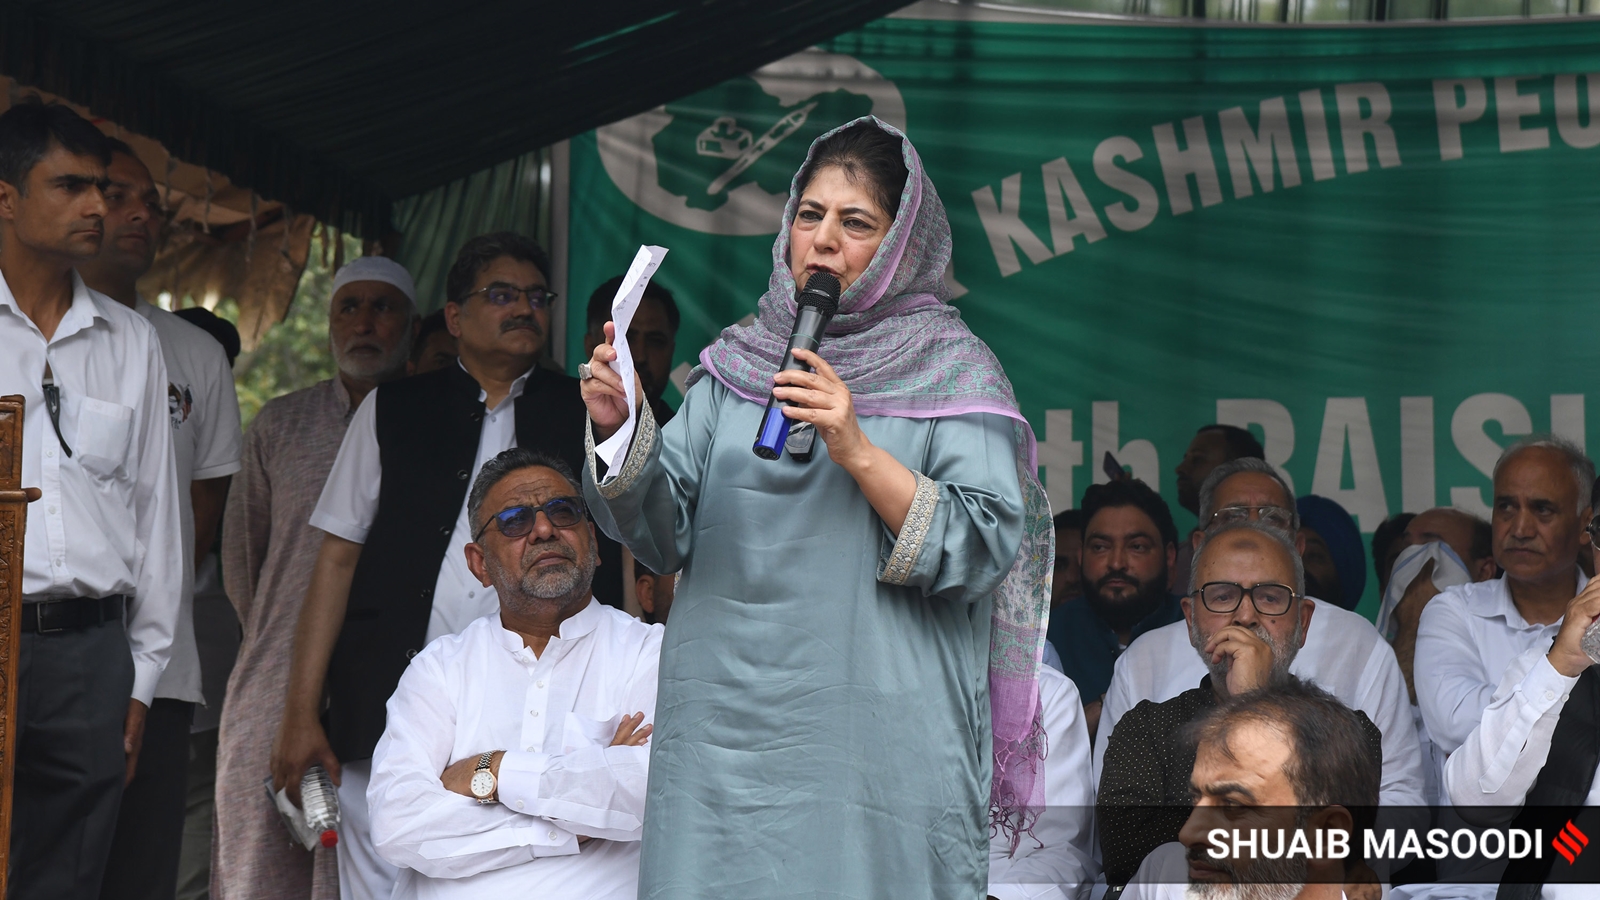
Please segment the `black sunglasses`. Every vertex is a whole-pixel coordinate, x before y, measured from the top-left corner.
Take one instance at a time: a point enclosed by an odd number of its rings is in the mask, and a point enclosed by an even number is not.
[[[479,541],[490,525],[495,524],[502,535],[508,538],[518,538],[528,535],[534,529],[537,513],[543,511],[554,527],[563,528],[574,527],[586,518],[586,508],[582,499],[578,497],[563,497],[553,499],[540,506],[519,506],[508,508],[490,517],[473,538],[474,542]]]

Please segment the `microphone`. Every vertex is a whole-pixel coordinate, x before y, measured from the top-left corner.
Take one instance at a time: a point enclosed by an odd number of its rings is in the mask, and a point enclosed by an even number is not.
[[[811,370],[792,354],[795,349],[817,350],[825,329],[837,310],[841,286],[837,277],[825,272],[814,272],[797,296],[797,316],[779,371]],[[780,401],[769,395],[753,449],[754,454],[765,460],[777,460],[782,453],[793,420],[783,415]]]

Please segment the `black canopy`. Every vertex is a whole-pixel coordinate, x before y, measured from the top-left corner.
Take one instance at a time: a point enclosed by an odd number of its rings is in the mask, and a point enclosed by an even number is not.
[[[216,170],[262,195],[373,238],[387,229],[391,200],[430,189],[526,152],[721,82],[888,13],[908,0],[589,0],[584,2],[296,0],[251,3],[181,0],[9,0],[0,9],[0,73],[88,106],[93,113],[163,142],[176,157]]]

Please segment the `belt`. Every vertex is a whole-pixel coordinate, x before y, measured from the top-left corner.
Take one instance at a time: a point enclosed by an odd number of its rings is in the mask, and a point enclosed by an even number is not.
[[[101,598],[82,597],[23,603],[20,632],[44,634],[83,630],[110,621],[122,621],[126,599],[124,595],[114,595]]]

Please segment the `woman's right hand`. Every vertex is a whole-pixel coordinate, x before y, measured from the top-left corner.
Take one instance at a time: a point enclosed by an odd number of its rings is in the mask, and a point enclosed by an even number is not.
[[[581,394],[593,423],[596,441],[603,441],[616,432],[627,419],[626,393],[620,376],[610,365],[618,357],[612,342],[615,338],[615,324],[607,321],[604,326],[605,341],[595,347],[589,363],[592,375],[590,379],[580,381]],[[636,407],[642,404],[644,397],[642,386],[635,372]]]

